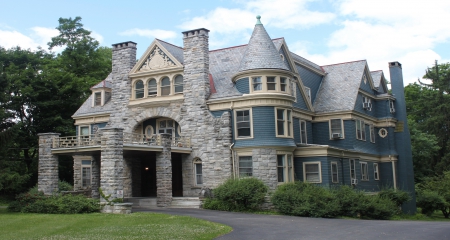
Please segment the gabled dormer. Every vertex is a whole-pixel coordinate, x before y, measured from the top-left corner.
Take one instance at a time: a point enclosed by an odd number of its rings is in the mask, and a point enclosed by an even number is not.
[[[112,87],[110,82],[106,80],[104,80],[99,83],[91,88],[92,94],[92,107],[103,106],[110,101],[111,97],[111,87]]]

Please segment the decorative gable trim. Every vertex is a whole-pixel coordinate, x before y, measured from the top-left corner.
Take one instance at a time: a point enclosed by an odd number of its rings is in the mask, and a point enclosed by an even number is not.
[[[361,85],[363,81],[364,83],[364,76],[366,76],[367,80],[369,83],[372,90],[376,90],[370,71],[368,67],[368,66],[366,61],[364,72],[363,70],[363,76],[361,76],[361,81],[360,83]]]
[[[171,71],[181,69],[183,68],[183,65],[166,49],[163,46],[159,41],[155,39],[142,56],[130,72],[130,77],[136,77],[148,74],[149,73],[159,72],[167,70]]]

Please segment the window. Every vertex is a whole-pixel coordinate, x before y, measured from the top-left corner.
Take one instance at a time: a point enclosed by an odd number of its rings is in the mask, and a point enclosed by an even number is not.
[[[304,144],[308,143],[307,142],[307,134],[306,125],[306,121],[300,120],[300,142]]]
[[[338,139],[343,138],[343,126],[342,119],[330,119],[330,138],[333,139]]]
[[[277,137],[281,136],[284,137],[289,137],[291,136],[292,128],[292,121],[291,110],[276,108],[276,125]]]
[[[350,170],[350,175],[351,179],[356,179],[355,163],[355,159],[351,159],[349,160]]]
[[[89,128],[89,126],[80,126],[79,129],[79,135],[83,136],[86,135],[90,135]]]
[[[256,77],[252,77],[253,89],[253,91],[258,91],[262,90],[262,80],[260,76]]]
[[[292,182],[294,181],[293,164],[292,155],[288,154],[284,154],[282,155],[277,155],[277,170],[278,182]]]
[[[309,87],[305,87],[305,91],[307,98],[311,101],[309,102],[313,101],[311,99],[311,89]]]
[[[370,132],[370,141],[373,143],[375,143],[375,135],[374,126],[372,123],[370,126],[369,124]]]
[[[159,120],[158,128],[158,132],[159,134],[164,133],[171,134],[173,133],[174,125],[174,121],[172,120]]]
[[[202,167],[202,162],[199,158],[195,158],[197,159],[194,159],[194,168],[195,180],[195,184],[196,186],[200,186],[203,185]]]
[[[252,136],[251,129],[251,110],[238,110],[234,113],[236,113],[236,126],[237,138],[246,137],[250,137]]]
[[[138,80],[135,84],[135,99],[143,98],[144,96],[144,84],[142,80]]]
[[[359,141],[360,140],[366,141],[366,137],[365,124],[363,120],[356,120],[356,137]]]
[[[339,182],[338,179],[338,167],[337,162],[331,162],[331,167],[332,181],[333,183],[337,183]]]
[[[170,95],[170,81],[168,77],[164,77],[161,81],[161,94],[162,96],[169,95]]]
[[[293,97],[295,98],[294,102],[297,102],[297,93],[296,89],[297,90],[296,86],[296,82],[293,81],[291,84],[291,88],[292,90],[291,92]]]
[[[101,101],[102,97],[101,96],[101,92],[95,92],[94,95],[94,106],[99,106],[103,105],[100,103],[102,103]]]
[[[183,76],[181,75],[177,75],[179,76],[176,76],[174,83],[174,87],[175,93],[182,93],[183,91]]]
[[[239,177],[251,177],[252,175],[252,157],[250,156],[240,156],[239,159]]]
[[[284,77],[280,77],[280,91],[285,92],[287,91],[287,78]]]
[[[395,113],[395,108],[394,101],[390,100],[389,99],[389,103],[390,113]]]
[[[378,163],[373,163],[374,175],[374,180],[379,180],[379,168]]]
[[[303,163],[304,175],[304,182],[316,183],[320,183],[322,182],[321,171],[321,163],[319,162],[305,162]]]
[[[81,163],[81,174],[82,186],[83,188],[87,188],[91,186],[91,171],[92,169],[91,164],[91,160],[82,160]]]
[[[370,180],[369,179],[368,174],[368,164],[365,162],[360,162],[361,168],[361,180],[366,181]]]
[[[371,99],[365,96],[363,96],[363,109],[370,111],[371,111],[372,107]]]
[[[103,92],[105,93],[105,97],[103,105],[107,103],[111,98],[111,92],[107,91]]]
[[[274,77],[267,77],[267,90],[272,90],[272,91],[276,90],[276,78]]]
[[[157,83],[155,79],[150,79],[148,83],[148,96],[156,96],[157,94]]]
[[[151,138],[153,136],[154,132],[154,130],[152,126],[151,125],[147,125],[149,126],[146,126],[145,130],[145,134],[146,138]]]
[[[367,78],[365,74],[363,76],[363,80],[366,85],[367,83]]]

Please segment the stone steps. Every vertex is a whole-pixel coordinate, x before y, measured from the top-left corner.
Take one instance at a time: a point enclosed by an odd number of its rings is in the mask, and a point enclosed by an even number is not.
[[[199,208],[200,206],[200,201],[198,197],[173,197],[172,202],[170,208]],[[124,201],[125,202],[129,203],[133,203],[133,208],[157,208],[157,202],[156,197],[152,198],[142,197],[134,197],[130,198],[125,198]]]

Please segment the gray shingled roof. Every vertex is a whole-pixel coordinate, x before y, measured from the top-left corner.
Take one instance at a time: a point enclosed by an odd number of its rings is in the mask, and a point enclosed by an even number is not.
[[[285,63],[281,58],[278,50],[262,24],[256,24],[248,45],[240,64],[239,71],[240,72],[253,69],[280,69],[289,70]]]
[[[383,73],[382,70],[377,70],[379,71],[374,71],[370,72],[371,74],[371,76],[373,80],[374,85],[377,89],[380,86],[382,73]]]
[[[324,78],[320,87],[314,104],[314,108],[317,113],[351,110],[354,108],[362,76],[366,66],[366,60],[338,64],[325,66],[322,66],[323,70],[328,74]]]
[[[183,58],[184,60],[183,53],[183,48],[166,42],[159,39],[156,39],[156,41],[157,41],[167,50],[182,64],[184,63]]]
[[[108,101],[105,105],[101,106],[96,106],[92,107],[92,101],[93,95],[92,93],[89,97],[80,107],[72,116],[73,117],[79,117],[94,114],[102,114],[111,113],[112,111],[112,105],[111,101]],[[110,89],[111,87],[111,82],[112,78],[110,73],[107,78],[94,86],[93,88],[95,88],[100,85],[102,88],[103,86],[103,82],[105,82],[105,86],[109,86]]]
[[[292,52],[290,52],[291,55],[294,60],[311,67],[321,72],[323,72],[323,69],[318,65],[298,55]]]
[[[100,82],[92,87],[91,88],[91,89],[104,88],[112,88],[112,86],[111,82],[104,80]]]

